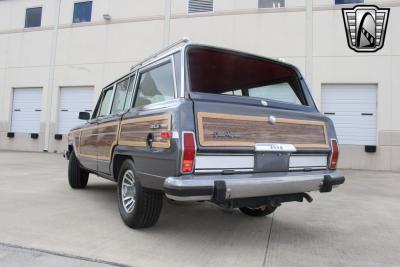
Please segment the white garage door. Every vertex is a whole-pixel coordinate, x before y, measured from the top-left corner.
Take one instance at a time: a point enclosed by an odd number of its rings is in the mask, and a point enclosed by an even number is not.
[[[11,126],[11,132],[24,133],[39,133],[40,131],[41,102],[42,94],[42,88],[13,88],[13,96]]]
[[[72,128],[84,122],[78,119],[79,112],[84,111],[92,112],[93,102],[93,87],[60,87],[60,95],[58,125],[58,134],[66,134]]]
[[[322,112],[333,120],[338,138],[339,144],[373,145],[377,145],[376,130],[377,90],[377,86],[373,84],[327,84],[322,86]]]

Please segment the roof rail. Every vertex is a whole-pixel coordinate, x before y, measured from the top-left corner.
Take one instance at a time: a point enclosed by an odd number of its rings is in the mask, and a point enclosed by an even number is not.
[[[134,69],[144,65],[148,62],[152,60],[162,54],[167,52],[173,48],[174,48],[180,45],[185,45],[190,43],[191,41],[189,38],[185,37],[183,37],[183,38],[167,46],[161,50],[150,56],[141,61],[140,63],[131,67],[130,71],[133,71]]]

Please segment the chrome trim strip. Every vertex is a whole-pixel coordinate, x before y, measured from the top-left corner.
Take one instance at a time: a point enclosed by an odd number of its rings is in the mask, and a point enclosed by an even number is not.
[[[247,168],[239,169],[231,169],[227,168],[225,169],[197,169],[196,168],[195,173],[221,173],[226,170],[233,171],[236,173],[247,172],[253,172],[254,169],[252,168],[245,169]]]
[[[199,169],[230,169],[228,168],[240,169],[244,168],[253,169],[254,165],[254,156],[240,156],[242,155],[220,156],[196,156],[196,170]]]
[[[327,154],[323,154],[321,155],[291,155],[289,161],[289,167],[294,168],[299,167],[297,168],[312,167],[322,167],[326,168],[327,166],[328,158]]]

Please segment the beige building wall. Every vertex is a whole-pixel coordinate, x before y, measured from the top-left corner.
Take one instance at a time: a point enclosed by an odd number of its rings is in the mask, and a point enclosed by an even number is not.
[[[364,2],[391,8],[389,24],[384,48],[377,53],[367,54],[358,54],[348,48],[345,35],[341,11],[342,6],[334,6],[334,0],[287,0],[284,9],[257,9],[258,0],[214,0],[214,12],[201,14],[187,14],[187,0],[156,0],[152,1],[110,0],[93,0],[92,22],[72,24],[73,0],[2,0],[0,4],[0,149],[7,149],[58,152],[65,150],[65,137],[61,142],[54,139],[57,130],[60,86],[94,86],[93,105],[102,87],[129,71],[129,67],[168,44],[186,36],[193,41],[242,50],[274,58],[281,58],[297,66],[308,79],[316,102],[320,106],[322,84],[354,84],[372,83],[378,86],[377,108],[378,112],[377,125],[378,144],[376,153],[365,153],[363,146],[341,145],[340,167],[385,170],[400,170],[400,107],[397,103],[400,98],[400,14],[400,1],[378,0]],[[31,139],[28,134],[18,134],[12,139],[5,137],[10,130],[12,103],[12,90],[19,87],[43,87],[41,129],[38,140]],[[43,6],[41,28],[24,29],[25,8]],[[103,14],[110,14],[111,20],[107,21],[103,19]],[[311,12],[305,11],[312,4]]]

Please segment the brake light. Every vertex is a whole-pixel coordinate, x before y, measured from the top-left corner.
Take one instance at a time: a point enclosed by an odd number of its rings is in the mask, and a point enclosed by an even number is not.
[[[182,156],[181,169],[182,173],[189,173],[193,172],[195,159],[196,150],[195,139],[194,133],[190,132],[184,132],[183,135],[183,149]]]
[[[331,139],[331,150],[332,148],[331,154],[329,166],[329,169],[336,169],[338,161],[339,154],[339,150],[337,140],[335,139]]]

